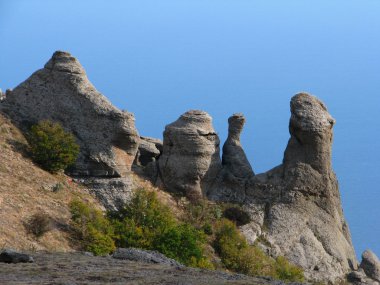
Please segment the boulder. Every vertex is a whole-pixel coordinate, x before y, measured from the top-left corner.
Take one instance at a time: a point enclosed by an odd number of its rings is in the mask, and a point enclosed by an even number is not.
[[[164,133],[163,150],[159,160],[159,174],[160,182],[168,191],[185,195],[189,197],[202,197],[212,186],[215,179],[221,168],[220,151],[220,143],[219,138],[212,125],[212,118],[205,112],[197,110],[192,110],[181,115],[179,119],[172,123],[166,126]]]
[[[4,249],[0,254],[0,262],[7,263],[33,263],[34,261],[33,257],[32,256],[9,249]]]
[[[350,272],[347,276],[347,280],[350,284],[359,285],[379,285],[380,283],[368,277],[362,268],[359,268],[358,270]]]
[[[371,251],[367,250],[363,252],[362,256],[362,260],[360,266],[361,269],[363,269],[367,276],[372,279],[376,281],[380,282],[380,262],[376,255]]]
[[[69,174],[82,176],[121,177],[131,170],[131,166],[137,151],[139,140],[139,136],[135,127],[133,114],[118,109],[111,104],[105,96],[98,92],[88,79],[84,69],[76,58],[65,52],[57,51],[42,69],[35,72],[25,81],[16,87],[13,91],[7,92],[6,100],[0,105],[2,110],[9,115],[17,125],[26,131],[30,125],[43,120],[49,120],[60,123],[67,130],[74,134],[80,147],[80,153],[77,161]]]
[[[183,267],[184,266],[173,259],[171,259],[160,253],[156,251],[145,250],[134,248],[118,248],[112,255],[113,258],[118,259],[149,263],[163,264],[167,265],[179,267]]]

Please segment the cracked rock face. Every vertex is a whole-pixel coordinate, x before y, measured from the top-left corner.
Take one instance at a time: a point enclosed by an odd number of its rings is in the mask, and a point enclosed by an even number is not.
[[[61,123],[64,128],[74,134],[80,146],[80,155],[70,174],[84,176],[118,177],[123,176],[130,170],[138,147],[139,137],[135,126],[133,114],[118,109],[111,104],[106,97],[99,93],[87,78],[85,71],[77,59],[66,52],[57,51],[44,67],[33,74],[11,92],[7,96],[1,107],[24,131],[27,126],[46,119]]]
[[[172,123],[166,126],[164,133],[163,150],[159,160],[159,173],[161,182],[167,190],[177,193],[181,193],[189,197],[197,196],[202,197],[207,189],[211,187],[221,167],[221,163],[219,155],[219,138],[212,125],[212,118],[205,112],[197,110],[192,110],[181,115],[179,119]]]

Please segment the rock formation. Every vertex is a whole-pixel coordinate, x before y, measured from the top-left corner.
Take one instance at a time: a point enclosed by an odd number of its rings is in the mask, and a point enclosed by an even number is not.
[[[362,261],[360,265],[360,268],[365,272],[368,277],[378,282],[380,282],[380,262],[376,255],[371,251],[367,250],[363,252],[362,257]]]
[[[139,137],[134,124],[134,116],[130,113],[117,109],[102,94],[98,92],[88,79],[84,70],[77,59],[65,52],[57,51],[44,67],[36,72],[12,91],[7,93],[6,99],[0,106],[19,126],[24,128],[28,125],[47,119],[61,123],[66,130],[70,131],[75,135],[80,146],[80,155],[74,167],[71,171],[72,175],[87,176],[118,177],[125,175],[131,168],[138,147]]]
[[[249,178],[239,196],[222,196],[217,189],[214,198],[226,201],[243,203],[247,212],[251,214],[252,222],[242,227],[242,231],[251,242],[257,240],[266,240],[261,245],[273,256],[284,255],[291,261],[305,269],[306,276],[311,279],[336,281],[357,266],[357,264],[348,227],[343,215],[337,181],[334,173],[331,168],[331,158],[332,128],[335,121],[330,115],[323,103],[313,96],[301,92],[291,99],[291,116],[289,128],[291,136],[284,154],[283,164],[265,173]]]
[[[151,163],[154,163],[159,157],[160,156],[163,149],[163,144],[161,140],[153,138],[147,137],[140,137],[140,141],[137,153],[135,159],[134,164],[138,166],[144,166],[144,167]]]
[[[164,133],[164,144],[163,151],[158,161],[159,169],[164,187],[170,191],[184,193],[194,191],[215,200],[242,204],[253,221],[240,228],[251,243],[256,242],[272,256],[284,255],[291,261],[305,269],[306,275],[310,279],[335,281],[357,267],[357,263],[348,228],[343,215],[337,181],[331,165],[332,128],[335,121],[328,112],[324,104],[315,97],[301,92],[291,99],[290,137],[282,164],[263,174],[254,175],[240,142],[240,136],[245,120],[241,114],[235,114],[229,118],[229,134],[223,148],[223,159],[221,164],[219,158],[219,140],[211,124],[211,119],[205,112],[193,111],[187,112],[175,122],[167,126]]]
[[[240,135],[242,131],[245,121],[245,117],[241,114],[233,114],[228,120],[229,125],[228,132],[228,137],[226,141],[223,146],[223,153],[222,160],[223,168],[234,176],[240,178],[248,178],[254,175],[252,168],[247,158],[240,142]]]
[[[164,133],[163,150],[159,160],[159,169],[160,181],[167,190],[189,196],[202,196],[212,185],[221,167],[219,152],[220,143],[219,138],[212,126],[212,118],[205,112],[196,110],[192,110],[181,115],[179,119],[172,123],[166,126]]]

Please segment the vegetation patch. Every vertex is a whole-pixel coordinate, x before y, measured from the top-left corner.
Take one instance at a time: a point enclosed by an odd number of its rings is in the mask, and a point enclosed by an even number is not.
[[[268,276],[286,281],[304,281],[303,273],[301,269],[289,263],[284,257],[272,258],[266,255],[257,245],[251,246],[237,228],[236,222],[223,218],[223,209],[230,209],[232,205],[220,205],[204,200],[193,202],[185,200],[181,202],[184,212],[181,220],[176,219],[170,209],[159,201],[155,192],[142,189],[137,189],[130,202],[118,211],[108,212],[105,216],[99,211],[93,209],[82,202],[75,201],[71,205],[71,210],[74,227],[84,243],[85,249],[98,255],[112,252],[116,246],[125,248],[132,247],[151,250],[156,250],[188,266],[213,269],[222,267],[232,271],[254,276]],[[215,258],[216,253],[220,259],[219,264],[210,261]],[[241,212],[237,211],[239,217]]]
[[[34,161],[50,172],[54,173],[65,169],[76,161],[79,151],[79,145],[76,143],[75,138],[71,133],[65,131],[59,123],[55,123],[47,120],[32,126],[28,136],[28,140]]]
[[[42,237],[43,235],[51,229],[51,224],[50,217],[44,212],[40,212],[33,214],[25,223],[26,230],[33,235],[38,238]]]

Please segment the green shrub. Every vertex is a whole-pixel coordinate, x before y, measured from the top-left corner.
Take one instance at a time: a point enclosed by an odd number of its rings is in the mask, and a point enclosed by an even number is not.
[[[70,133],[66,132],[59,123],[54,123],[50,121],[41,121],[40,123],[32,126],[28,138],[32,153],[33,159],[45,169],[53,173],[65,169],[76,161],[79,151],[79,147],[75,140],[74,136]]]
[[[201,232],[197,230],[192,226],[188,224],[180,224],[182,225],[175,226],[168,229],[156,238],[153,242],[153,247],[157,250],[169,257],[175,259],[184,264],[189,265],[196,266],[198,261],[200,261],[203,257],[203,244],[205,240]]]
[[[303,270],[301,268],[294,265],[290,263],[289,262],[285,257],[281,256],[280,256],[276,259],[275,270],[276,274],[275,275],[276,278],[286,281],[290,281],[303,282],[304,280]]]
[[[266,255],[261,249],[256,246],[249,246],[244,236],[239,231],[234,223],[228,220],[224,219],[215,224],[215,235],[214,248],[221,258],[222,262],[226,267],[227,269],[253,276],[269,276],[286,281],[304,281],[303,271],[299,268],[291,264],[283,257],[278,257],[276,260]]]
[[[50,230],[51,224],[49,216],[44,212],[39,212],[32,215],[25,224],[25,226],[28,232],[32,234],[36,237],[38,238],[43,236],[44,234]]]
[[[112,252],[115,248],[115,244],[113,240],[113,228],[107,219],[103,216],[102,212],[78,200],[75,200],[70,203],[70,209],[72,217],[72,226],[78,237],[81,240],[85,250],[89,251],[97,255],[103,255]]]
[[[205,241],[203,234],[199,231],[189,224],[180,224],[173,216],[168,207],[160,203],[156,196],[156,192],[150,192],[143,189],[138,189],[134,194],[130,202],[125,205],[120,211],[108,213],[115,230],[115,237],[117,246],[122,247],[136,247],[145,249],[156,250],[186,265],[193,266],[206,266],[207,262],[203,254],[203,249]]]

